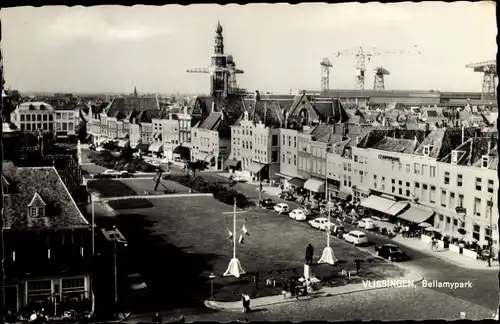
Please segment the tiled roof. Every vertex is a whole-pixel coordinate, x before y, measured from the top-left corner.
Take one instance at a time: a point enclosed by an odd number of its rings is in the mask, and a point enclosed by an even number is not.
[[[52,100],[51,103],[52,107],[55,109],[53,110],[72,111],[75,109],[76,105],[75,103],[69,102],[61,102],[57,100]]]
[[[49,104],[45,102],[24,102],[19,105],[19,109],[22,110],[29,110],[30,106],[33,106],[35,110],[39,110],[43,107],[45,107],[45,109],[53,109],[53,107]]]
[[[459,159],[457,162],[458,165],[471,166],[475,164],[476,162],[481,161],[482,156],[487,154],[489,149],[495,145],[495,143],[491,141],[491,139],[483,137],[478,137],[474,138],[469,138],[466,142],[453,149],[455,150],[463,152],[459,157]],[[451,152],[441,159],[441,162],[451,163],[451,158],[452,154]],[[488,147],[488,143],[490,143],[491,147]]]
[[[377,144],[383,139],[387,137],[391,137],[397,139],[403,139],[414,140],[416,136],[416,140],[420,143],[425,139],[425,131],[418,130],[396,129],[371,129],[369,133],[360,140],[357,146],[365,148],[370,148]]]
[[[114,117],[118,119],[122,119],[126,117],[133,111],[159,111],[158,103],[157,99],[153,97],[123,97],[121,98],[116,98],[112,100],[106,109],[107,116]]]
[[[418,144],[417,141],[409,139],[405,139],[386,137],[374,145],[373,144],[372,148],[384,151],[390,152],[394,152],[405,153],[409,154],[413,153],[416,148]]]
[[[498,168],[499,159],[498,156],[498,146],[496,145],[490,150],[489,157],[488,169],[493,170],[497,170]],[[481,167],[482,163],[482,160],[480,159],[475,162],[474,161],[474,166],[477,167]]]
[[[462,128],[438,128],[431,131],[429,135],[424,139],[414,153],[414,154],[423,155],[424,146],[431,146],[429,157],[440,159],[447,155],[462,143]],[[474,137],[478,137],[480,133],[480,129],[476,128],[464,128],[464,141]]]
[[[201,124],[197,127],[201,129],[213,130],[217,130],[221,123],[222,112],[211,112],[207,118],[201,122]]]
[[[37,230],[67,228],[89,228],[89,223],[85,220],[54,167],[45,167],[13,168],[11,167],[3,171],[5,177],[16,189],[11,193],[4,196],[4,228],[14,230]],[[38,193],[46,205],[45,217],[31,217],[28,212],[28,205],[32,200],[36,192]]]
[[[340,100],[336,98],[332,98],[331,100],[327,101],[319,101],[313,100],[312,105],[316,112],[321,116],[324,121],[328,121],[336,123],[344,123],[349,120],[349,116],[343,107]]]
[[[207,116],[211,113],[212,109],[212,105],[215,101],[214,97],[208,96],[199,96],[193,101],[193,105],[190,108],[188,112],[193,115]],[[197,109],[198,105],[201,111],[197,111]]]

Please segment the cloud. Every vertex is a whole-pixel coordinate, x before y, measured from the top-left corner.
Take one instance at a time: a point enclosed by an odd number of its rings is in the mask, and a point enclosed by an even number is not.
[[[148,26],[147,24],[136,22],[131,19],[128,21],[120,21],[111,23],[109,19],[98,13],[85,10],[68,11],[66,14],[57,16],[48,27],[48,32],[51,37],[55,37],[61,41],[65,40],[69,40],[73,41],[77,38],[81,37],[88,38],[99,41],[120,40],[138,40],[162,35],[173,34],[173,28]]]

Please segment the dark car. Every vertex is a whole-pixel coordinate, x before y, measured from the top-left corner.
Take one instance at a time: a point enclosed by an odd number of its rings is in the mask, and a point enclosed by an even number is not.
[[[260,203],[263,208],[272,209],[273,209],[276,204],[274,203],[272,199],[268,198],[261,200],[261,202]]]
[[[358,223],[357,219],[353,217],[346,215],[344,217],[343,215],[342,221],[348,224],[355,225],[359,224]]]
[[[289,192],[281,192],[279,196],[280,199],[283,199],[288,201],[292,201],[296,200],[296,197],[292,194]]]
[[[378,257],[379,256],[387,259],[390,261],[402,261],[409,260],[409,258],[398,246],[391,244],[387,244],[375,247],[375,251]]]

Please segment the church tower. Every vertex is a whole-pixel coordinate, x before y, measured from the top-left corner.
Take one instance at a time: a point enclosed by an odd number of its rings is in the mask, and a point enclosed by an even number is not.
[[[212,56],[210,71],[211,81],[211,95],[215,97],[227,97],[228,92],[229,80],[229,72],[227,68],[227,55],[224,54],[224,45],[222,33],[223,29],[219,21],[216,30],[216,35],[214,41],[214,53]]]

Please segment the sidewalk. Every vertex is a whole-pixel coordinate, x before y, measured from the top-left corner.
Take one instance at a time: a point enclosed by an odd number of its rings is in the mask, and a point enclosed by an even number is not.
[[[356,284],[348,284],[344,286],[336,287],[323,287],[308,296],[300,297],[298,301],[308,300],[321,297],[330,297],[359,292],[379,289],[383,289],[385,287],[367,287],[362,283],[358,283]],[[296,299],[288,296],[284,298],[282,295],[273,295],[275,296],[270,296],[252,299],[251,302],[252,309],[257,309],[271,305],[283,304],[297,301]],[[206,307],[216,310],[233,310],[241,311],[242,308],[241,301],[229,302],[219,302],[210,300],[206,300],[204,303]],[[422,276],[411,271],[407,276],[399,278],[388,279],[391,280],[399,280],[412,281],[416,284],[423,280]]]
[[[485,261],[473,259],[448,250],[439,250],[434,253],[428,243],[423,242],[420,238],[405,238],[399,234],[395,237],[391,239],[397,243],[422,252],[433,256],[454,264],[460,267],[468,269],[475,269],[490,270],[499,271],[499,261],[491,261],[491,267],[488,267],[488,263]]]

